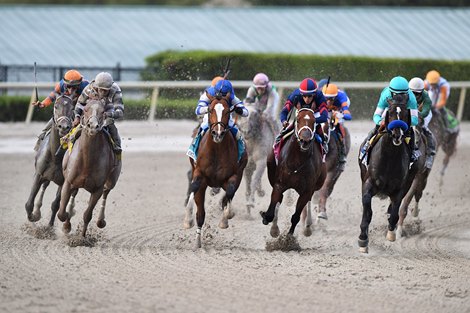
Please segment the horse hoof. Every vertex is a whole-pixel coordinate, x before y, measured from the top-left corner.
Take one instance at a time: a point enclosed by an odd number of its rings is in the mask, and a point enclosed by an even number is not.
[[[305,226],[303,233],[305,237],[307,237],[311,236],[313,232],[312,230],[312,226],[310,225],[306,227]]]
[[[418,207],[414,207],[416,208],[412,208],[411,211],[411,215],[414,217],[418,217],[419,213],[419,211]]]
[[[363,239],[358,239],[358,244],[360,248],[368,247],[369,240],[368,239],[362,240]]]
[[[364,247],[360,247],[359,250],[360,253],[368,253],[368,246]]]
[[[262,211],[260,211],[260,214],[262,218],[262,222],[264,225],[268,225],[269,223],[269,222],[266,217],[266,213]]]
[[[97,223],[97,227],[100,228],[104,228],[106,225],[106,221],[104,220],[98,220]]]
[[[396,239],[396,235],[395,231],[392,231],[388,230],[387,234],[386,239],[392,242],[394,242]]]
[[[228,222],[226,221],[220,221],[218,226],[220,227],[218,228],[224,229],[228,228]]]
[[[275,226],[276,227],[272,227],[270,231],[270,233],[271,237],[276,238],[280,235],[280,232],[279,227]]]
[[[317,216],[318,219],[321,219],[328,220],[327,213],[324,211],[320,212],[319,212]]]
[[[63,225],[63,232],[66,234],[70,233],[71,229],[71,223],[69,222],[65,222]]]

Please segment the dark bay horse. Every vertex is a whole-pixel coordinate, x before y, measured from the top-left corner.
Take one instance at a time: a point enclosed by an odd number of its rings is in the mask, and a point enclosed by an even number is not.
[[[121,157],[115,154],[109,142],[108,135],[102,130],[105,120],[103,114],[106,106],[99,100],[90,99],[85,107],[84,114],[81,119],[81,135],[74,144],[72,150],[68,150],[64,157],[63,166],[63,171],[65,180],[62,188],[60,206],[58,214],[58,218],[64,223],[64,232],[70,232],[71,227],[69,214],[65,211],[65,207],[72,193],[81,188],[85,189],[91,194],[88,202],[88,206],[83,216],[84,225],[81,235],[85,237],[88,225],[91,220],[94,207],[101,196],[103,196],[101,207],[97,223],[98,228],[102,228],[106,226],[105,218],[104,214],[107,196],[117,183],[121,170]]]
[[[360,225],[361,231],[358,242],[360,248],[360,252],[367,253],[369,240],[368,236],[370,223],[372,218],[372,198],[377,195],[382,198],[389,197],[390,201],[388,209],[388,230],[386,238],[390,241],[395,241],[396,237],[395,229],[399,218],[399,208],[403,198],[409,189],[417,171],[417,166],[416,161],[410,169],[410,158],[411,152],[409,147],[405,141],[405,133],[408,129],[410,124],[411,116],[406,104],[408,99],[401,97],[389,102],[389,108],[386,112],[384,123],[385,131],[380,132],[380,137],[376,143],[369,151],[369,162],[368,167],[359,160],[362,184],[362,203],[363,209],[362,220]],[[361,143],[360,152],[365,142]],[[423,154],[420,158],[424,158]]]
[[[245,169],[244,174],[246,189],[247,212],[250,216],[251,210],[255,204],[255,193],[257,193],[259,197],[263,197],[265,194],[261,183],[262,177],[266,169],[266,157],[272,149],[273,142],[276,134],[274,132],[268,121],[263,117],[262,112],[253,105],[247,105],[246,107],[249,111],[249,116],[245,118],[239,118],[238,123],[246,141],[247,150],[249,156],[247,165]]]
[[[31,188],[30,195],[25,205],[27,216],[29,221],[34,222],[38,221],[41,217],[40,207],[41,209],[44,194],[51,181],[58,185],[56,196],[51,206],[52,215],[49,222],[49,226],[53,226],[56,214],[58,210],[61,197],[61,190],[64,179],[62,171],[62,160],[63,156],[57,156],[56,153],[60,145],[60,138],[68,133],[71,129],[74,116],[74,106],[72,98],[63,94],[57,98],[54,104],[53,115],[53,124],[51,130],[46,135],[40,144],[35,156],[35,173],[33,179],[33,184]],[[35,204],[34,202],[40,188],[42,189]]]
[[[442,115],[434,108],[432,108],[432,112],[433,116],[429,124],[429,128],[435,136],[436,140],[436,152],[440,147],[445,155],[443,161],[443,167],[440,172],[441,176],[440,184],[442,185],[443,181],[443,178],[451,156],[455,153],[457,145],[457,140],[460,130],[458,125],[452,132],[449,132],[444,124]]]
[[[291,218],[291,226],[288,233],[293,236],[295,228],[299,221],[302,211],[306,205],[311,199],[315,191],[319,190],[323,185],[326,175],[326,167],[322,160],[322,154],[320,144],[314,141],[315,134],[314,132],[316,124],[313,110],[307,108],[303,108],[298,111],[295,121],[294,134],[289,137],[281,149],[277,165],[272,148],[267,158],[268,178],[273,189],[271,195],[271,199],[270,204],[266,212],[261,211],[262,222],[266,225],[273,222],[270,233],[273,238],[279,236],[279,229],[277,223],[278,210],[283,198],[283,193],[290,188],[294,189],[299,195],[297,202],[295,211]]]
[[[344,148],[344,152],[347,157],[351,146],[351,140],[349,130],[336,119],[333,111],[333,116],[325,126],[324,131],[328,136],[328,153],[326,156],[326,169],[327,173],[326,178],[322,187],[317,194],[319,196],[318,207],[318,219],[327,219],[326,208],[326,203],[328,198],[331,194],[336,183],[341,174],[344,170],[344,165],[339,164],[341,138],[337,132],[338,130],[342,132],[342,137]]]
[[[198,151],[197,163],[191,158],[189,158],[192,168],[192,173],[191,192],[187,203],[184,223],[184,227],[188,229],[193,226],[193,205],[195,201],[197,207],[196,218],[197,223],[196,240],[197,247],[201,248],[201,231],[205,218],[204,200],[207,187],[220,187],[225,190],[225,194],[222,200],[222,206],[223,212],[219,227],[223,229],[228,228],[228,219],[232,218],[234,215],[231,209],[231,202],[240,184],[247,161],[248,157],[246,151],[238,162],[237,143],[229,128],[229,120],[231,112],[229,104],[230,98],[230,93],[225,97],[213,97],[208,95],[210,102],[208,109],[209,130],[201,139]]]

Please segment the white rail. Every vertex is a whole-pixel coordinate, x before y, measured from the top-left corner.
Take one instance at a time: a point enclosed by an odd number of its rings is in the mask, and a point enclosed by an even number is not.
[[[137,81],[123,81],[118,83],[122,89],[143,89],[152,90],[149,117],[149,121],[154,121],[156,109],[160,89],[192,88],[202,90],[210,85],[211,81],[147,81],[143,82]],[[337,82],[338,85],[345,89],[381,89],[387,86],[388,82]],[[453,88],[461,88],[457,111],[456,115],[459,121],[462,119],[465,103],[466,90],[470,87],[470,82],[462,81],[449,82]],[[35,82],[0,82],[0,90],[4,89],[21,90],[33,90],[36,86]],[[278,89],[281,100],[285,89],[293,89],[298,87],[298,82],[286,81],[274,81],[273,83]],[[253,83],[250,81],[232,81],[234,88],[248,88]],[[54,83],[47,83],[41,82],[36,85],[38,89],[45,89],[52,90]],[[30,106],[25,121],[27,123],[31,122],[33,111],[33,106]]]

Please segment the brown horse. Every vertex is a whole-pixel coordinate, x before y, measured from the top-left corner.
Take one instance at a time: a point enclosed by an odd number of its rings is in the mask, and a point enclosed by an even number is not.
[[[457,145],[457,140],[460,130],[458,125],[452,132],[448,131],[444,123],[443,118],[439,111],[432,107],[432,112],[433,116],[429,124],[429,128],[435,136],[436,140],[436,152],[440,147],[445,155],[443,161],[443,167],[440,172],[441,176],[440,182],[441,186],[443,182],[443,178],[451,156],[455,153]]]
[[[230,94],[224,97],[219,96],[215,97],[208,95],[210,102],[208,110],[209,131],[201,139],[198,151],[197,163],[191,158],[189,158],[192,168],[192,173],[191,192],[187,203],[184,223],[184,227],[188,229],[193,226],[193,205],[195,201],[197,207],[196,218],[197,223],[196,240],[197,247],[201,248],[201,231],[205,218],[204,200],[207,187],[221,187],[226,191],[222,201],[223,216],[218,226],[223,229],[228,228],[228,220],[234,216],[230,206],[235,193],[239,187],[248,158],[246,151],[238,162],[238,150],[236,141],[229,128],[229,121],[231,112],[229,104],[230,98]]]
[[[367,253],[369,240],[368,236],[369,232],[369,227],[372,217],[372,198],[377,195],[382,198],[389,197],[390,201],[388,209],[388,232],[386,238],[390,241],[395,241],[396,237],[395,231],[399,217],[399,208],[403,198],[409,189],[417,172],[418,166],[416,161],[410,169],[410,159],[411,151],[405,140],[405,133],[408,129],[410,124],[411,115],[407,107],[407,97],[401,97],[389,102],[389,108],[386,112],[384,123],[385,131],[381,132],[379,138],[369,151],[369,162],[368,166],[364,165],[359,158],[359,164],[361,173],[362,187],[362,203],[363,209],[362,220],[360,225],[361,231],[358,242],[360,248],[360,252]],[[361,144],[360,151],[365,143],[365,141]],[[420,158],[425,158],[423,153]]]
[[[35,156],[35,172],[29,198],[25,205],[27,216],[29,221],[34,222],[38,221],[41,217],[40,207],[41,209],[44,194],[51,181],[58,185],[56,196],[51,206],[52,215],[49,222],[49,226],[53,226],[56,214],[58,210],[61,197],[61,190],[64,179],[62,171],[62,161],[63,155],[55,155],[60,146],[60,138],[65,135],[70,131],[74,115],[73,111],[74,105],[72,100],[69,96],[63,95],[57,98],[54,104],[53,117],[53,122],[51,130],[46,135],[40,144]],[[34,203],[36,197],[42,185],[42,188],[38,200]]]
[[[298,111],[295,121],[294,135],[290,136],[281,149],[277,165],[276,162],[273,149],[267,157],[268,179],[273,189],[271,195],[271,199],[270,204],[266,212],[261,211],[262,221],[264,225],[272,224],[270,233],[273,238],[279,236],[279,229],[277,224],[278,210],[283,198],[283,193],[290,188],[294,189],[299,195],[296,206],[295,212],[291,218],[291,226],[288,233],[293,236],[295,228],[299,221],[302,211],[307,203],[310,201],[315,191],[319,190],[323,184],[326,176],[326,167],[322,160],[322,154],[320,144],[315,142],[315,119],[313,110],[307,108],[303,108]]]
[[[426,136],[423,135],[421,126],[416,126],[415,138],[418,138],[417,143],[416,143],[421,153],[422,157],[419,158],[414,165],[417,169],[416,174],[411,185],[409,189],[406,193],[403,199],[399,209],[399,217],[397,229],[397,237],[403,237],[403,224],[408,212],[408,208],[410,203],[413,198],[415,199],[415,206],[411,210],[412,216],[417,217],[419,213],[419,202],[423,194],[423,192],[427,184],[428,177],[431,170],[425,166],[425,154],[427,142],[426,141]]]
[[[344,164],[339,164],[341,139],[344,146],[344,152],[347,157],[351,144],[351,140],[349,130],[334,117],[333,116],[326,125],[325,123],[324,131],[328,136],[328,153],[326,156],[326,167],[327,173],[325,181],[322,187],[318,193],[319,197],[318,206],[318,219],[327,219],[326,208],[326,201],[331,194],[336,183],[341,174],[344,170]],[[342,132],[342,138],[340,138],[340,134],[338,132]]]
[[[85,107],[84,114],[81,119],[81,135],[74,144],[72,150],[68,150],[63,161],[63,171],[65,180],[62,188],[60,206],[58,217],[64,224],[64,231],[69,233],[71,228],[69,215],[65,210],[66,204],[73,192],[82,187],[91,194],[88,205],[83,217],[84,225],[81,235],[85,237],[88,225],[91,220],[94,207],[101,196],[103,196],[100,212],[97,223],[98,228],[102,228],[106,226],[105,218],[104,214],[107,196],[117,183],[121,170],[121,157],[115,154],[109,142],[108,135],[102,130],[104,125],[105,120],[103,115],[105,108],[104,104],[98,100],[90,99]]]

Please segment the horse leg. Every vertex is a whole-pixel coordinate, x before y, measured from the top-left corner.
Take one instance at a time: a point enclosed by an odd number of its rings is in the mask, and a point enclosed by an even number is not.
[[[249,161],[244,171],[245,180],[246,188],[246,193],[245,193],[247,204],[247,214],[251,216],[251,209],[254,208],[254,194],[255,190],[253,189],[254,185],[253,177],[253,173],[255,169],[255,163],[251,161]]]
[[[39,196],[36,200],[34,207],[34,209],[32,215],[33,220],[36,221],[40,220],[41,216],[41,212],[40,210],[42,206],[43,202],[43,198],[46,190],[48,187],[50,183],[50,181],[44,181],[42,185],[42,187],[40,191]]]
[[[363,211],[362,218],[360,226],[361,232],[358,239],[359,251],[363,253],[368,253],[368,245],[369,241],[368,237],[369,227],[372,217],[372,208],[371,206],[372,198],[374,195],[372,191],[372,187],[369,181],[366,181],[363,185],[362,197],[362,201]]]
[[[61,193],[62,186],[58,186],[57,193],[56,191],[56,196],[51,206],[51,217],[49,222],[49,226],[52,227],[54,225],[55,217],[59,208],[60,203]]]
[[[304,232],[303,230],[304,236],[308,237],[312,235],[312,227],[313,223],[311,209],[311,201],[309,201],[306,206],[302,212],[301,218],[302,218],[304,226]]]
[[[69,215],[66,211],[66,206],[70,198],[71,194],[71,187],[70,183],[66,180],[65,179],[61,192],[61,198],[60,202],[59,211],[58,210],[57,215],[58,219],[62,222],[65,222],[70,219]],[[66,233],[70,232],[70,222],[67,228],[67,223],[65,223],[63,227],[63,231]]]
[[[256,186],[256,190],[259,197],[264,197],[265,195],[265,191],[263,190],[261,181],[266,168],[265,164],[262,159],[256,163],[255,177],[254,180],[254,186]]]
[[[223,213],[222,218],[219,224],[220,228],[224,229],[228,227],[228,219],[229,219],[233,218],[235,214],[234,213],[231,209],[231,202],[233,198],[238,186],[237,187],[238,177],[234,174],[225,184],[224,188],[226,191],[226,193],[222,200],[222,205]]]
[[[71,196],[68,202],[66,211],[68,212],[66,221],[64,222],[63,226],[63,230],[65,233],[69,233],[71,230],[71,219],[75,214],[75,209],[74,211],[75,203],[75,198],[78,192],[78,189],[73,189],[75,190],[71,190]]]
[[[100,190],[91,193],[87,208],[84,213],[83,218],[84,225],[83,226],[82,233],[82,237],[85,238],[87,230],[88,225],[92,218],[94,208],[99,199],[103,193],[103,188],[98,189]]]
[[[194,194],[195,193],[191,192],[188,198],[186,205],[185,211],[186,211],[184,220],[183,225],[184,228],[187,229],[192,228],[194,225],[193,212],[194,198]]]
[[[196,213],[196,220],[197,224],[196,235],[196,247],[200,249],[202,245],[201,240],[201,233],[202,227],[204,223],[205,217],[205,211],[204,206],[205,196],[207,185],[205,181],[201,181],[201,182],[198,189],[194,194],[194,200],[196,204],[197,208]]]
[[[298,201],[297,199],[296,209],[294,213],[291,218],[291,226],[288,233],[291,235],[293,235],[296,226],[300,220],[300,216],[302,211],[307,204],[310,200],[312,198],[313,192],[311,193],[305,193],[299,196]]]
[[[410,188],[403,199],[399,208],[399,216],[397,230],[397,234],[400,239],[403,235],[403,224],[408,212],[408,208],[411,201],[415,195],[417,187],[418,181],[418,177],[415,177],[412,184]]]
[[[395,233],[396,228],[399,218],[399,211],[400,205],[402,198],[401,192],[400,191],[399,195],[395,195],[391,197],[390,196],[391,201],[388,212],[389,214],[388,222],[389,221],[388,229],[386,237],[387,240],[392,241],[392,242],[396,240],[396,231]]]
[[[107,197],[111,189],[105,188],[103,194],[100,210],[97,222],[97,226],[100,228],[104,228],[106,226],[105,215],[105,210]]]
[[[184,205],[186,206],[188,203],[191,192],[191,188],[192,174],[192,168],[188,170],[187,174],[188,182],[188,186],[187,193]]]
[[[280,232],[278,225],[278,210],[279,212],[280,203],[277,203],[277,204],[275,208],[275,214],[270,231],[270,235],[274,238],[276,238],[279,236]]]
[[[34,215],[33,217],[33,213],[34,201],[36,196],[39,191],[40,188],[43,183],[44,182],[39,174],[35,173],[34,175],[33,182],[28,200],[25,204],[25,208],[27,213],[27,217],[29,221],[34,222],[38,220]],[[42,199],[41,202],[42,204]]]
[[[267,211],[266,212],[260,211],[260,216],[261,214],[263,225],[267,225],[271,222],[272,222],[275,216],[275,210],[276,206],[282,202],[282,194],[284,190],[282,190],[282,188],[279,184],[275,184],[272,191],[270,204]]]

